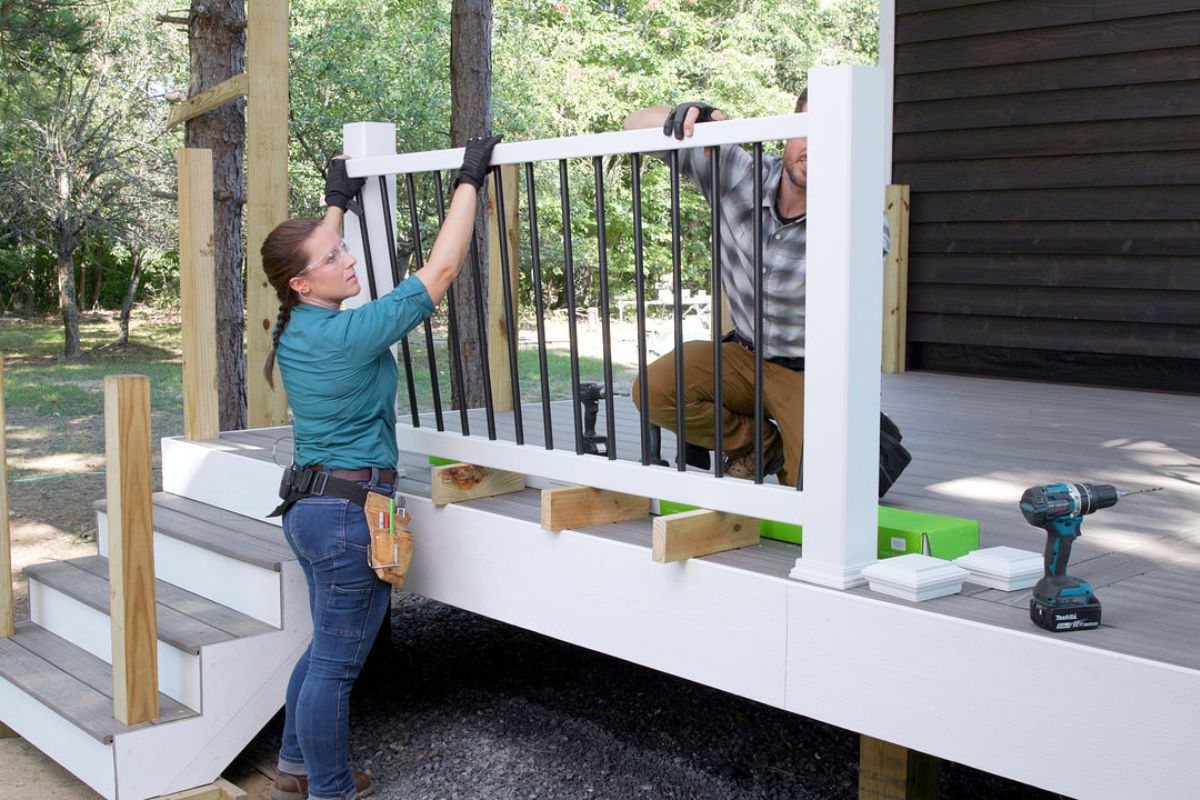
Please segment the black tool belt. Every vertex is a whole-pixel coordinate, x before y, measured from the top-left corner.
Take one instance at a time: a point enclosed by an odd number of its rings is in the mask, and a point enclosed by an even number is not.
[[[346,499],[360,506],[364,506],[370,488],[358,486],[357,480],[338,478],[335,473],[350,471],[332,470],[321,467],[301,467],[293,463],[284,470],[279,490],[279,495],[283,502],[267,517],[281,516],[302,498],[313,496],[322,496]],[[394,470],[375,470],[376,480],[380,482],[393,482],[396,474]],[[360,479],[369,480],[370,470]]]
[[[797,371],[804,371],[805,367],[805,361],[804,357],[790,357],[779,356],[775,357],[769,357],[764,360],[784,367],[790,370]],[[755,347],[753,342],[740,334],[736,329],[732,329],[722,338],[722,342],[735,342],[753,352]]]

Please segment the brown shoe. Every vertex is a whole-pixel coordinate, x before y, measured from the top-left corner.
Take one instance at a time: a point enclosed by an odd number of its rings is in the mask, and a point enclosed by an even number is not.
[[[308,781],[307,776],[278,772],[272,793],[272,800],[303,800],[307,797]],[[358,794],[358,799],[368,797],[373,791],[373,782],[365,772],[355,771],[353,777]]]
[[[769,475],[776,474],[782,470],[785,462],[782,436],[772,424],[768,429],[768,437],[774,434],[770,441],[763,456],[764,467],[763,472],[764,477]],[[732,477],[750,480],[755,480],[755,453],[753,448],[746,453],[735,458],[727,456],[724,468],[724,474]]]

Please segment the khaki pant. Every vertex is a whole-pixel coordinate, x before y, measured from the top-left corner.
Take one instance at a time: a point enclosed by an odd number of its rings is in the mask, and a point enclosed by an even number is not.
[[[781,433],[783,440],[785,464],[780,476],[781,482],[795,486],[798,479],[803,448],[804,374],[764,360],[763,416],[777,422],[779,435],[767,425],[764,453]],[[754,353],[736,341],[722,344],[723,406],[721,417],[724,451],[733,458],[752,452],[754,433]],[[716,418],[712,342],[691,340],[683,345],[684,361],[683,390],[685,433],[687,442],[709,449],[714,449]],[[647,366],[649,418],[652,423],[672,431],[676,430],[675,353],[669,353]],[[632,390],[633,402],[640,407],[640,388],[636,378]]]

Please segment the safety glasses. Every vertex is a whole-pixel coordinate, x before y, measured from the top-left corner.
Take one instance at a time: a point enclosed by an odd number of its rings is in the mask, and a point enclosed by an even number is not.
[[[308,272],[323,268],[336,264],[341,254],[349,254],[349,249],[346,241],[341,239],[338,247],[329,251],[316,261],[308,265],[296,275],[298,277]]]

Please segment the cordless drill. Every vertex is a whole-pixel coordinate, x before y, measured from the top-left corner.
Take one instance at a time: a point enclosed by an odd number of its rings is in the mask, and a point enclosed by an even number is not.
[[[1113,506],[1123,496],[1159,489],[1144,489],[1131,492],[1122,492],[1108,484],[1055,484],[1031,487],[1025,491],[1020,502],[1022,512],[1029,524],[1046,529],[1048,535],[1044,553],[1045,574],[1035,586],[1030,602],[1030,618],[1039,626],[1055,633],[1099,627],[1101,618],[1101,606],[1088,581],[1067,576],[1066,569],[1073,541],[1080,535],[1082,517],[1097,510]]]

